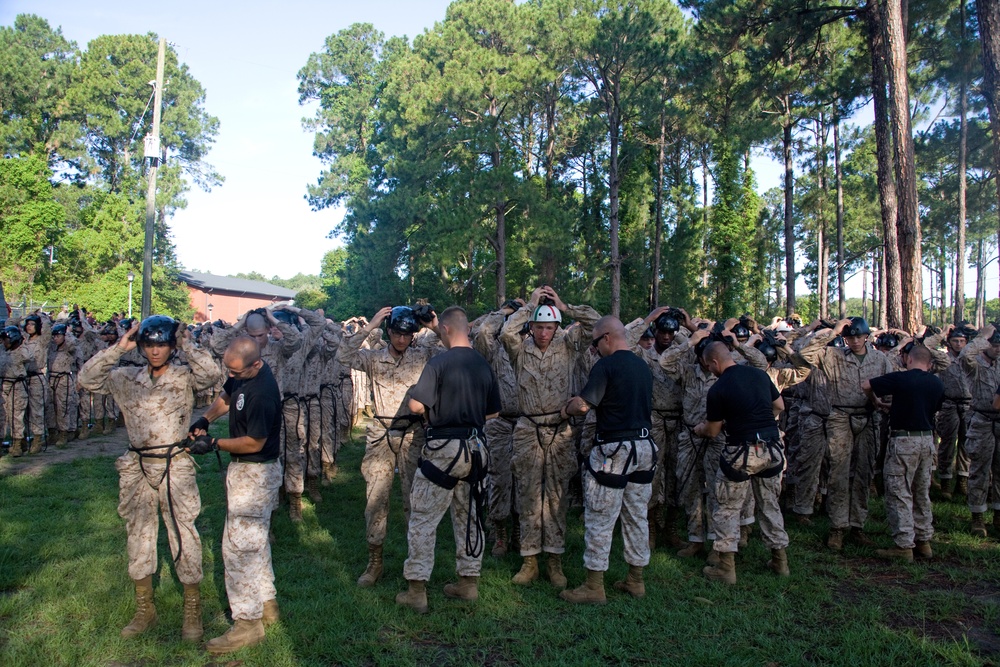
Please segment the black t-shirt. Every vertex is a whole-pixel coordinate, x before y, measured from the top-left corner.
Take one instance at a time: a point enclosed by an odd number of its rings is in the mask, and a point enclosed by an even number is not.
[[[417,383],[410,389],[409,396],[428,408],[428,421],[430,426],[439,428],[474,427],[481,430],[485,423],[485,415],[499,412],[501,407],[498,381],[490,365],[480,353],[469,347],[455,347],[430,359],[425,366]]]
[[[222,389],[230,397],[229,410],[229,425],[230,437],[234,438],[248,436],[258,439],[267,439],[261,451],[251,454],[238,455],[241,461],[258,462],[265,462],[277,459],[280,452],[280,437],[282,418],[280,390],[269,366],[265,361],[255,377],[247,379],[228,378]]]
[[[917,368],[905,371],[894,372],[869,380],[873,393],[879,397],[891,395],[892,399],[889,415],[890,429],[895,430],[918,431],[933,431],[934,416],[941,406],[944,395],[944,385],[940,378],[932,373]]]
[[[631,351],[619,350],[597,361],[591,371],[586,385],[579,395],[589,404],[597,408],[597,428],[599,432],[651,429],[652,393],[652,375],[645,361]]]
[[[770,378],[763,370],[743,365],[735,365],[726,369],[708,391],[706,418],[710,422],[724,421],[729,444],[738,444],[759,439],[769,440],[780,436],[775,420],[772,404],[780,395]]]

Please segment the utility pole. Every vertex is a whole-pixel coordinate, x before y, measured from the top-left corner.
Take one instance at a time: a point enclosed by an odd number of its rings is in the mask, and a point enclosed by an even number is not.
[[[161,37],[158,49],[156,79],[154,85],[153,125],[150,134],[146,136],[144,156],[149,160],[148,187],[146,198],[146,212],[141,304],[141,319],[149,317],[151,309],[151,278],[153,254],[153,244],[155,225],[155,204],[157,172],[160,159],[160,125],[166,40]]]

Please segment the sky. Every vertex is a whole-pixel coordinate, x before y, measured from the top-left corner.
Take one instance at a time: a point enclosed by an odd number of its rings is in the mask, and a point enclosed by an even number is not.
[[[37,13],[81,47],[98,35],[156,33],[174,45],[180,59],[207,91],[205,110],[220,120],[220,133],[207,158],[226,181],[208,193],[193,187],[187,195],[188,205],[169,220],[179,260],[186,269],[226,275],[256,271],[269,278],[320,273],[322,256],[341,242],[326,237],[343,216],[343,210],[312,211],[304,198],[307,184],[315,182],[324,166],[312,154],[313,134],[302,129],[302,118],[314,115],[314,106],[299,106],[296,75],[311,53],[322,50],[325,38],[357,22],[370,22],[388,37],[406,35],[411,39],[444,18],[450,0],[371,0],[367,2],[285,0],[279,3],[248,0],[239,4],[181,0],[163,5],[102,0],[92,3],[62,0],[1,0],[0,25],[12,25],[17,13]],[[781,185],[781,165],[759,152],[752,161],[760,193]],[[861,296],[861,275],[848,282],[848,297]],[[987,294],[996,294],[997,269],[991,267]],[[974,294],[975,272],[968,271],[967,294]],[[862,110],[854,122],[870,124],[870,112]],[[797,294],[808,292],[800,278]],[[925,271],[925,293],[930,282]]]

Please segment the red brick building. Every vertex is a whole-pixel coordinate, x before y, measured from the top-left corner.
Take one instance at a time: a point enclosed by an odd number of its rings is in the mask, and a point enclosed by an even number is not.
[[[245,311],[275,303],[292,301],[296,291],[265,282],[213,275],[209,273],[201,273],[190,271],[183,271],[178,275],[188,288],[191,305],[195,312],[193,322],[201,322],[220,319],[233,324]]]

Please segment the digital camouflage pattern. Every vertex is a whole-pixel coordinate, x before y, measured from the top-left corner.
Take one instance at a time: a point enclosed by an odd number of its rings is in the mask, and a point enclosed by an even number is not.
[[[885,479],[885,502],[887,519],[894,543],[901,549],[913,549],[916,541],[929,542],[934,534],[932,508],[929,493],[934,452],[933,435],[922,436],[890,437],[883,472]]]

